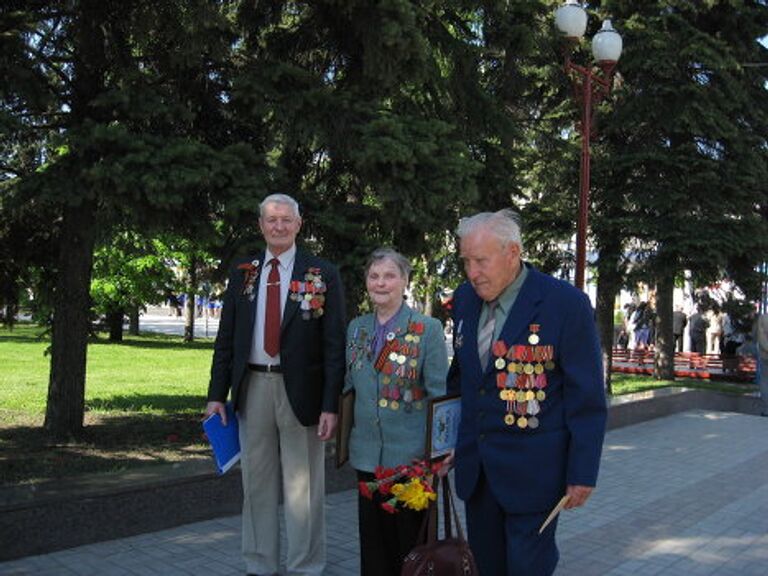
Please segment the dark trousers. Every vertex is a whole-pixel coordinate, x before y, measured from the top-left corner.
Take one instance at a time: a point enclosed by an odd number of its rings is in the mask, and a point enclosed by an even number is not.
[[[497,502],[488,484],[484,473],[481,468],[480,478],[473,494],[465,503],[469,544],[471,548],[481,576],[550,576],[555,570],[560,555],[555,542],[556,518],[540,536],[537,532],[549,513],[547,512],[532,514],[508,514]]]
[[[400,574],[403,559],[417,544],[420,529],[426,512],[403,509],[394,514],[388,513],[380,507],[381,500],[376,494],[372,500],[358,495],[358,512],[361,565],[361,576],[396,576]],[[374,474],[366,472],[357,471],[358,481],[369,481],[374,479]]]
[[[674,334],[675,346],[675,351],[678,352],[682,352],[683,350],[683,334],[681,333],[676,333]]]

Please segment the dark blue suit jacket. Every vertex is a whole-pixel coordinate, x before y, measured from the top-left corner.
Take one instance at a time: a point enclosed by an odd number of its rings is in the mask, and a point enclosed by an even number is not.
[[[487,366],[481,367],[477,349],[477,333],[482,301],[468,282],[456,289],[454,300],[454,357],[449,374],[448,389],[462,395],[462,414],[455,460],[457,493],[465,500],[474,492],[481,465],[495,498],[508,513],[536,513],[550,510],[564,494],[567,484],[595,486],[606,423],[606,409],[600,349],[591,305],[587,296],[569,284],[539,272],[528,265],[529,273],[498,337],[508,345],[527,345],[532,323],[538,325],[539,345],[553,345],[555,368],[546,371],[548,385],[538,418],[540,425],[534,429],[505,425],[506,402],[499,398],[493,354]]]
[[[343,385],[345,370],[345,314],[342,282],[337,269],[326,261],[297,249],[291,280],[304,281],[309,268],[319,268],[326,287],[323,316],[304,319],[299,309],[299,303],[288,298],[282,314],[280,348],[281,363],[287,394],[293,410],[299,421],[306,426],[318,424],[320,412],[337,412],[339,394]],[[225,401],[230,391],[236,410],[239,404],[241,384],[247,372],[247,365],[251,350],[258,293],[258,276],[255,282],[253,300],[243,293],[245,273],[236,266],[249,260],[237,261],[230,275],[224,298],[219,328],[215,343],[208,397],[209,401]],[[259,262],[259,275],[264,267],[264,251],[254,256]]]

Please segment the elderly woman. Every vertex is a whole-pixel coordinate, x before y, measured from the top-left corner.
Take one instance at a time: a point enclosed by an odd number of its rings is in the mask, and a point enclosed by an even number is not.
[[[377,466],[393,467],[425,457],[426,416],[429,398],[444,394],[448,362],[442,326],[438,320],[423,315],[410,308],[404,301],[404,293],[409,281],[410,264],[402,255],[392,249],[382,248],[372,252],[365,269],[366,287],[374,312],[355,318],[349,325],[347,335],[347,369],[345,389],[355,388],[354,424],[350,437],[350,463],[356,469],[359,481],[371,481]],[[359,496],[359,530],[361,553],[361,575],[366,576],[392,576],[400,573],[403,558],[416,544],[424,512],[403,509],[394,514],[384,511],[376,500]]]

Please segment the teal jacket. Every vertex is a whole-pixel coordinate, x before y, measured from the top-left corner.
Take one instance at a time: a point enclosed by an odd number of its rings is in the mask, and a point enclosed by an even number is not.
[[[370,314],[355,318],[348,326],[347,336],[345,389],[355,388],[354,422],[350,437],[350,464],[357,470],[371,472],[379,465],[387,467],[410,463],[425,456],[426,425],[429,399],[445,394],[448,359],[442,324],[437,320],[419,313],[404,305],[398,313],[390,340],[379,358],[372,357],[371,346],[375,330],[375,316]]]

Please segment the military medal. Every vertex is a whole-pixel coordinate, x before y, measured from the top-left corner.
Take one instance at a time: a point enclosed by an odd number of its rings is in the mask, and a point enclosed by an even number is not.
[[[415,409],[420,410],[425,406],[422,400],[425,395],[425,391],[419,380],[418,363],[420,334],[424,333],[424,324],[420,322],[412,322],[408,321],[406,334],[402,334],[401,328],[388,332],[385,336],[385,342],[375,364],[374,368],[382,374],[381,380],[382,384],[381,397],[377,404],[382,408],[388,408],[394,411],[401,410],[410,413]]]
[[[534,365],[530,363],[526,363],[525,365],[524,363],[523,369],[524,373],[529,375],[534,373]]]
[[[494,343],[492,350],[496,358],[493,365],[497,371],[496,384],[499,391],[498,398],[506,404],[505,424],[509,426],[516,425],[520,430],[535,429],[541,425],[537,416],[541,411],[541,403],[546,399],[547,371],[554,369],[554,347],[550,345],[540,345],[540,324],[531,324],[529,327],[530,333],[527,338],[527,344],[507,345],[501,340]]]
[[[540,325],[536,324],[532,324],[528,326],[531,333],[528,337],[528,343],[534,346],[539,343],[540,339],[537,333],[540,329]]]
[[[458,323],[453,332],[453,347],[455,351],[460,349],[463,344],[463,334],[462,330],[463,324],[463,319],[460,319]]]

